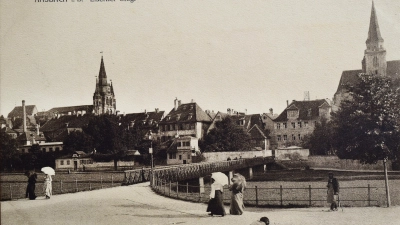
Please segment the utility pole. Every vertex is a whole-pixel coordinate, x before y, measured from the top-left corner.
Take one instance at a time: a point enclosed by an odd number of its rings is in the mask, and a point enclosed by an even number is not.
[[[387,207],[390,207],[391,205],[390,195],[389,190],[388,180],[387,167],[387,158],[384,158],[383,162],[384,166],[385,182],[386,197],[387,199]]]

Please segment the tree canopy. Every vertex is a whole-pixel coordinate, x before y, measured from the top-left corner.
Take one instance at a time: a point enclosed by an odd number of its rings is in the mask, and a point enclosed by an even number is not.
[[[250,137],[248,133],[241,127],[236,124],[232,119],[232,118],[228,116],[221,121],[216,122],[215,127],[209,133],[204,136],[203,140],[198,143],[202,151],[211,152],[236,151],[246,151],[251,149],[251,146],[249,142]]]
[[[338,111],[332,114],[332,121],[334,134],[333,136],[335,141],[334,145],[337,150],[337,154],[340,158],[359,159],[363,162],[370,163],[374,163],[378,160],[387,158],[392,159],[398,159],[400,150],[400,139],[399,124],[400,118],[399,114],[400,110],[399,89],[399,85],[393,85],[399,82],[383,76],[359,74],[360,81],[357,85],[345,87],[349,90],[349,98],[342,102]]]
[[[333,145],[334,145],[332,137],[333,135],[332,123],[325,118],[323,118],[317,123],[316,123],[315,127],[312,133],[308,135],[304,136],[302,143],[302,147],[310,150],[310,154],[313,155],[328,155],[333,153]]]

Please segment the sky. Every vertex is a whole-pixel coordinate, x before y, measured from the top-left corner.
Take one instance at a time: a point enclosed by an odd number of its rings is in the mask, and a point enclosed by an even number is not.
[[[372,2],[368,0],[257,0],[145,0],[105,2],[93,2],[89,0],[61,2],[36,2],[32,0],[0,0],[1,36],[0,61],[1,87],[0,114],[6,115],[24,99],[27,105],[36,105],[39,111],[48,110],[54,107],[92,104],[96,76],[98,76],[102,51],[108,79],[112,80],[116,97],[117,109],[122,113],[152,111],[156,108],[169,112],[173,107],[173,102],[176,97],[185,103],[196,101],[202,109],[226,112],[227,107],[241,112],[256,113],[268,112],[271,107],[278,114],[286,107],[286,100],[304,100],[304,91],[309,91],[311,99],[332,98],[336,90],[343,70],[361,69],[361,63],[366,45]],[[400,0],[375,0],[375,6],[388,60],[400,60]]]

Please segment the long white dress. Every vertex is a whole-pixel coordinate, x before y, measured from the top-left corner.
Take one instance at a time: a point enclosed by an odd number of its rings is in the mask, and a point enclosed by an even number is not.
[[[52,194],[52,180],[51,175],[46,175],[44,183],[44,189],[46,197],[50,197]]]

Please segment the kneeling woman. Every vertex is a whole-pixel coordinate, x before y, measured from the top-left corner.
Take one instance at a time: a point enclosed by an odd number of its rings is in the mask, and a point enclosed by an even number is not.
[[[212,182],[213,182],[211,186],[210,200],[208,204],[207,211],[211,213],[209,215],[213,216],[214,215],[218,215],[225,216],[226,213],[223,204],[223,185],[219,183],[215,182],[215,181],[212,177]]]

